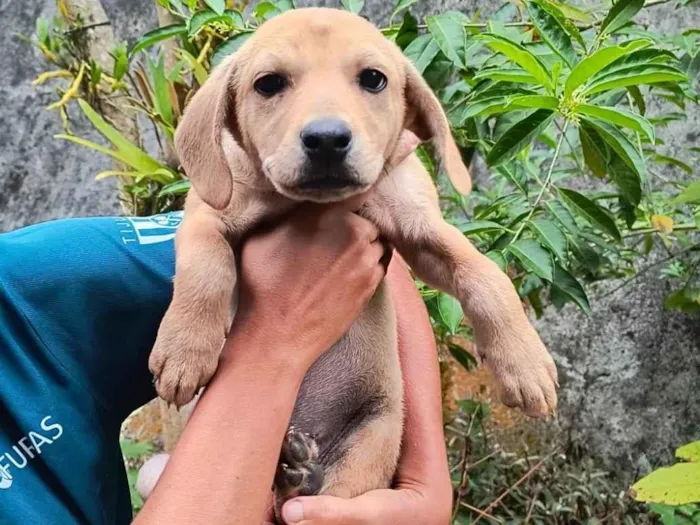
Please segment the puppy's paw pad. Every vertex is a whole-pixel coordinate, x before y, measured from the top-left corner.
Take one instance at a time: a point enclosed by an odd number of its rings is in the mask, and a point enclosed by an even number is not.
[[[308,496],[320,493],[324,480],[323,471],[318,458],[319,451],[315,439],[310,435],[296,431],[291,427],[283,443],[275,480],[277,496],[280,504],[296,496]]]

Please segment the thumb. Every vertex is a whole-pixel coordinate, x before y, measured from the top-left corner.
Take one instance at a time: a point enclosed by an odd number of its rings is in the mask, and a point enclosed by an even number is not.
[[[367,519],[363,518],[363,511],[355,500],[351,500],[330,496],[315,496],[292,499],[282,507],[282,517],[287,525],[301,524],[306,525],[362,525],[370,523]]]

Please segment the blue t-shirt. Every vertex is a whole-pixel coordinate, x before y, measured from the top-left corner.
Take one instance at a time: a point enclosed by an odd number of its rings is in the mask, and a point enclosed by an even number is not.
[[[119,444],[119,428],[126,415],[155,397],[147,361],[160,321],[171,298],[174,269],[174,235],[182,217],[180,212],[146,218],[112,218],[70,219],[48,222],[0,235],[0,525],[124,524],[132,520],[129,492]]]

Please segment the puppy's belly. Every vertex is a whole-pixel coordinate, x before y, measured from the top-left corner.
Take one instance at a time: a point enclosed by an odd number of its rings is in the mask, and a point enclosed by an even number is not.
[[[395,314],[385,283],[382,283],[366,308],[347,334],[330,350],[320,358],[308,372],[301,386],[290,424],[297,430],[313,435],[320,449],[319,460],[326,473],[331,472],[346,455],[352,436],[377,419],[396,421],[398,427],[387,435],[387,441],[399,445],[402,415],[402,382],[398,353]]]

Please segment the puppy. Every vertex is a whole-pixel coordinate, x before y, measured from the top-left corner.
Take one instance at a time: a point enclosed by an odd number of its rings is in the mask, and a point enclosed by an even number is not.
[[[402,153],[415,137],[431,142],[439,165],[462,193],[470,191],[470,179],[437,98],[400,49],[363,18],[336,9],[310,8],[289,11],[265,23],[239,50],[218,67],[190,102],[176,136],[176,150],[193,187],[187,198],[184,220],[176,236],[176,269],[173,300],[161,324],[149,364],[161,397],[180,406],[188,402],[215,372],[223,342],[234,316],[236,273],[234,246],[255,226],[306,202],[338,202],[370,191],[358,213],[372,221],[424,282],[458,298],[473,325],[478,351],[498,382],[503,402],[536,417],[555,410],[557,377],[554,363],[529,322],[511,282],[492,261],[478,252],[460,232],[442,220],[434,184],[415,154],[402,161]],[[323,493],[349,498],[391,484],[399,454],[402,431],[402,390],[393,307],[382,284],[351,330],[310,369],[300,390],[275,479],[277,508],[290,497]]]

